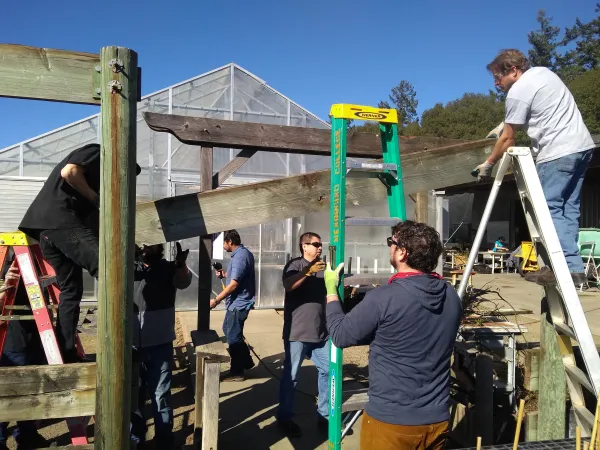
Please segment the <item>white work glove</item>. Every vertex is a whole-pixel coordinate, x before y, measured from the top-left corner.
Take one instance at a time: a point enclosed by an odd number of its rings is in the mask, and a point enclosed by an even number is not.
[[[491,178],[494,165],[490,163],[486,160],[485,162],[477,166],[471,173],[472,175],[477,177],[477,181],[479,182],[483,180]]]
[[[498,139],[501,135],[505,124],[502,121],[497,127],[490,131],[486,137],[487,138],[494,138]]]

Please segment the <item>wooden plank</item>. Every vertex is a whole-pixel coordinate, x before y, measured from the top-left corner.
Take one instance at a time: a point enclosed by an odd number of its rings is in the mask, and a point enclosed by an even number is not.
[[[102,94],[101,115],[102,144],[101,155],[101,172],[98,300],[97,395],[95,430],[95,450],[106,450],[129,448],[129,439],[132,354],[131,319],[133,312],[134,223],[135,217],[136,169],[136,123],[138,84],[137,53],[127,48],[111,46],[101,50],[102,86],[108,86],[111,81],[120,82],[121,89],[114,91],[105,90]],[[117,58],[123,62],[122,71],[112,71],[109,66],[109,60]]]
[[[242,149],[242,151],[237,154],[235,158],[225,165],[218,173],[213,175],[213,187],[217,187],[220,186],[238,170],[256,153],[256,150],[248,149]]]
[[[217,444],[218,440],[220,381],[220,363],[207,361],[204,365],[204,386],[202,416],[202,450],[214,450],[218,448]]]
[[[214,330],[195,330],[191,332],[193,345],[194,345],[196,354],[211,360],[216,361],[224,362],[226,363],[230,361],[230,356],[225,347],[225,344],[220,339],[216,331]]]
[[[524,386],[526,390],[533,391],[538,391],[539,385],[539,366],[540,350],[541,349],[537,348],[525,350],[524,373]]]
[[[365,406],[368,400],[368,391],[367,387],[362,389],[346,390],[342,392],[342,412],[348,412],[362,410]]]
[[[476,358],[476,382],[475,407],[477,412],[475,417],[477,433],[481,436],[483,445],[493,445],[494,404],[493,397],[494,390],[493,383],[494,374],[493,371],[493,362],[491,354],[479,353]]]
[[[64,392],[72,390],[84,390],[95,389],[96,383],[96,363],[78,363],[63,365],[38,365],[19,367],[0,367],[0,398]]]
[[[169,132],[186,144],[227,148],[251,149],[263,151],[320,155],[330,155],[331,130],[305,127],[284,126],[214,119],[146,112],[143,116],[150,129],[160,132]],[[362,133],[354,131],[347,134],[347,157],[377,158],[382,156],[380,135],[373,133]],[[402,155],[464,143],[467,146],[477,142],[476,147],[488,139],[482,141],[470,141],[430,137],[416,137],[410,138],[400,137],[400,146]]]
[[[96,399],[96,388],[92,388],[85,390],[76,390],[29,395],[25,396],[5,397],[0,397],[0,421],[42,420],[43,419],[77,417],[90,416],[94,415]]]
[[[10,44],[0,44],[0,97],[24,98],[86,104],[100,104],[100,100],[95,98],[93,80],[95,69],[100,63],[100,56],[96,54],[41,48]]]
[[[539,373],[538,422],[537,436],[538,440],[552,440],[565,438],[566,414],[566,377],[557,339],[557,334],[551,322],[551,317],[547,305],[546,298],[542,302],[542,311],[540,325],[540,350]]]
[[[136,208],[136,242],[140,245],[168,242],[222,231],[232,228],[240,228],[292,217],[297,217],[316,212],[329,210],[330,172],[326,170],[269,181],[219,189],[211,192],[171,197],[152,202],[138,203]],[[402,160],[404,189],[407,194],[459,184],[472,180],[471,171],[491,151],[493,143],[486,139],[484,147],[427,151],[404,156]],[[380,180],[357,173],[347,179],[347,200],[354,205],[367,205],[387,199]]]
[[[204,366],[206,359],[205,357],[197,353],[195,358],[196,364],[195,389],[195,433],[202,428],[202,405],[204,394]]]
[[[415,222],[428,223],[428,191],[420,191],[415,194],[415,204],[414,206]]]
[[[538,411],[532,411],[525,414],[525,442],[531,442],[538,441]]]
[[[82,364],[29,366],[21,367],[6,367],[0,369],[0,421],[33,420],[87,416],[93,415],[95,409],[96,363],[80,363]]]
[[[212,236],[207,233],[203,233],[200,238],[199,245],[198,295],[198,303],[197,326],[197,330],[209,330],[210,326],[210,300],[212,296],[212,279],[213,273],[212,264]],[[216,187],[213,183],[213,148],[202,147],[200,158],[200,188],[201,192],[207,192]]]

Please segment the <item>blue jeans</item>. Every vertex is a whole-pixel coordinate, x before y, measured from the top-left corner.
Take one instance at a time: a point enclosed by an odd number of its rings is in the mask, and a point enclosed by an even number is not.
[[[152,409],[155,426],[156,441],[162,445],[167,446],[172,443],[173,414],[171,392],[173,349],[173,344],[172,342],[139,349],[140,371],[140,386],[137,410],[133,413],[131,434],[134,441],[144,441],[146,429],[146,423],[143,413],[147,393],[152,399]]]
[[[309,357],[315,365],[318,371],[318,401],[317,410],[318,414],[325,418],[328,418],[329,408],[329,358],[330,346],[328,340],[320,343],[312,343],[284,340],[285,357],[284,362],[283,375],[280,383],[279,406],[277,416],[278,420],[285,422],[291,420],[294,414],[294,405],[295,391],[298,381],[299,370],[305,357]]]
[[[31,363],[26,352],[14,352],[4,351],[0,358],[0,367],[18,367],[32,364]],[[13,432],[13,436],[17,442],[20,441],[20,436],[32,436],[37,434],[36,423],[35,421],[19,421]],[[8,438],[7,433],[8,423],[0,423],[0,443],[5,443]]]
[[[223,331],[228,343],[231,360],[231,364],[230,373],[243,374],[244,370],[252,368],[254,364],[251,357],[249,349],[244,340],[243,332],[244,324],[249,314],[249,309],[240,310],[236,309],[232,310],[227,309],[223,324]]]
[[[581,191],[585,173],[591,160],[594,149],[568,155],[552,161],[541,163],[536,166],[542,187],[566,261],[571,272],[584,272],[583,260],[579,254],[577,242],[579,230],[580,204]]]

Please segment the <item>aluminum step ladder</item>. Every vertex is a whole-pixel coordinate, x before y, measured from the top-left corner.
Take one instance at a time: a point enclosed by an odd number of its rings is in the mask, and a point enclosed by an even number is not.
[[[330,113],[332,123],[331,146],[331,183],[329,260],[333,268],[344,261],[345,226],[381,226],[390,227],[406,219],[405,202],[399,144],[397,111],[393,109],[385,109],[346,104],[333,104]],[[346,197],[346,177],[352,175],[352,171],[359,171],[364,175],[378,177],[386,187],[388,201],[389,217],[345,217]],[[329,375],[330,385],[329,426],[329,440],[328,449],[333,450],[340,450],[342,439],[361,414],[362,410],[356,411],[342,432],[342,391],[343,369],[342,350],[334,346],[330,339],[331,350]],[[366,120],[379,122],[383,158],[383,162],[346,162],[348,120]],[[342,273],[338,292],[340,299],[344,299],[344,276]],[[358,283],[361,276],[354,276],[352,284]]]
[[[600,384],[600,358],[589,327],[557,235],[555,227],[548,208],[532,155],[528,147],[511,147],[503,157],[499,165],[490,195],[479,226],[466,268],[464,273],[470,273],[474,265],[496,199],[505,175],[511,165],[532,241],[535,246],[540,268],[546,265],[552,269],[556,278],[556,284],[544,286],[545,295],[553,325],[556,330],[566,375],[568,389],[577,424],[585,435],[590,436],[594,420],[594,414],[586,408],[583,393],[584,388],[597,398]],[[577,367],[571,339],[578,342],[581,355],[584,362],[585,371]],[[461,281],[458,291],[459,297],[463,297],[466,291],[468,278],[464,277]]]
[[[54,325],[54,312],[58,307],[60,291],[56,281],[55,271],[43,257],[38,243],[30,239],[22,232],[0,233],[0,274],[4,274],[7,263],[16,268],[19,278],[10,289],[6,289],[6,299],[0,310],[0,355],[2,352],[10,321],[17,320],[35,320],[47,361],[49,365],[59,365],[64,363],[57,341]],[[66,418],[70,432],[73,445],[87,445],[86,428],[89,418]],[[22,281],[29,300],[29,306],[19,305],[14,305],[18,287]],[[77,339],[77,349],[80,356],[85,356],[78,336]],[[48,305],[43,292],[47,291],[49,303]],[[14,314],[19,311],[25,311],[27,314]]]

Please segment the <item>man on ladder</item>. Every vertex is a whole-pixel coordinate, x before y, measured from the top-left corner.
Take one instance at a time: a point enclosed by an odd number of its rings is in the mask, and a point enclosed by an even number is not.
[[[514,146],[517,128],[524,128],[531,139],[533,149],[537,148],[536,168],[549,209],[574,283],[578,285],[586,281],[583,262],[578,250],[577,239],[579,230],[580,198],[582,183],[595,146],[590,133],[586,127],[572,95],[558,76],[545,67],[530,67],[529,60],[517,49],[502,50],[487,67],[494,77],[495,85],[507,93],[504,128],[497,131],[500,135],[493,151],[486,161],[477,167],[479,178],[490,177],[493,168],[510,146]],[[555,283],[555,275],[548,265],[539,271],[528,273],[524,278],[542,285]]]
[[[27,211],[18,229],[38,241],[45,260],[50,264],[56,273],[57,280],[61,290],[56,335],[65,363],[78,362],[76,346],[76,329],[79,316],[79,307],[83,294],[83,267],[96,279],[98,275],[98,254],[100,170],[100,144],[89,144],[73,151],[55,167]],[[138,176],[141,170],[137,165]]]

